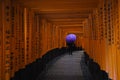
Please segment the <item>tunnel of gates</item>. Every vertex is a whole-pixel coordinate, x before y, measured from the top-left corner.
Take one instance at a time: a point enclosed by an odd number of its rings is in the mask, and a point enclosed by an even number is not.
[[[59,25],[55,25],[50,22],[35,11],[22,5],[11,0],[0,0],[0,80],[10,80],[10,78],[14,76],[15,72],[19,71],[19,70],[24,68],[29,64],[40,58],[48,51],[55,48],[60,48],[63,46],[65,46],[64,37],[67,33],[63,32],[62,28],[59,27]],[[109,73],[110,78],[114,80],[120,80],[120,62],[119,64],[120,58],[120,7],[120,1],[118,0],[99,0],[101,1],[98,7],[94,9],[93,13],[89,15],[88,19],[84,22],[83,27],[83,34],[81,38],[79,38],[77,45],[82,47],[94,60],[100,64],[101,68],[102,69]]]

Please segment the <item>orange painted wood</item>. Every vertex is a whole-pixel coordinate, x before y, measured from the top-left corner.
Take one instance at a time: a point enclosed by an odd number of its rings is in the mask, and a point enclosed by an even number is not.
[[[0,28],[0,35],[1,33],[0,38],[0,79],[2,80],[3,78],[3,1],[0,1],[0,13],[1,11],[0,16],[0,25],[1,23]]]
[[[9,80],[10,78],[10,37],[11,39],[10,35],[11,33],[10,26],[11,28],[10,23],[11,23],[10,20],[10,16],[11,4],[10,0],[6,0],[4,1],[2,7],[3,5],[2,16],[4,16],[2,19],[4,27],[3,25],[3,37],[4,35],[3,40],[3,57],[2,55],[3,59],[3,65],[2,63],[3,67],[3,69],[2,67],[3,71],[2,73],[3,75],[2,74],[3,80]]]

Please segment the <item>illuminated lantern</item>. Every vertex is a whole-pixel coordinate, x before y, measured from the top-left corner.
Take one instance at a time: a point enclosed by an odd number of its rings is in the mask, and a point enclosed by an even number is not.
[[[74,34],[68,34],[66,37],[66,42],[69,43],[73,43],[76,39],[76,35]]]

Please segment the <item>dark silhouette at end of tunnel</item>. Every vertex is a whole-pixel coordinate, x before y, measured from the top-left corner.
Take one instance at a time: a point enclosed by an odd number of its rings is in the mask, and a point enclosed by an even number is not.
[[[69,33],[66,37],[66,40],[67,52],[70,54],[68,55],[72,55],[72,52],[77,49],[74,42],[76,41],[76,35],[72,33],[70,35]]]
[[[70,56],[71,55],[72,55],[73,50],[75,46],[75,44],[73,43],[67,43],[67,50]]]

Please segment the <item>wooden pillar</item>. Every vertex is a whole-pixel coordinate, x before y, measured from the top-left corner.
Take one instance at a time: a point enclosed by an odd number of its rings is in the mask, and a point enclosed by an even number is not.
[[[116,25],[116,29],[117,30],[116,35],[116,49],[117,47],[116,51],[117,49],[116,54],[116,59],[117,63],[116,61],[117,65],[117,79],[115,80],[120,80],[120,62],[119,64],[120,58],[120,5],[119,7],[120,3],[120,0],[117,0],[118,6],[118,15],[116,17],[119,19],[116,21],[117,22],[115,23],[119,25]]]
[[[1,33],[0,38],[0,80],[3,80],[3,70],[4,72],[3,67],[3,0],[0,0],[0,25],[1,23],[0,28],[0,35]]]
[[[2,42],[3,45],[2,50],[2,55],[3,53],[2,58],[3,56],[2,61],[2,77],[1,75],[2,79],[3,80],[10,80],[10,62],[11,64],[10,59],[10,41],[11,35],[11,31],[10,27],[11,29],[10,23],[11,25],[10,16],[11,16],[10,13],[11,8],[11,4],[10,0],[6,0],[2,1],[2,6],[1,4],[2,8],[2,13],[1,11],[2,15],[3,16],[5,16],[1,18],[2,20],[1,19],[2,23],[1,30],[4,30],[2,31],[3,35],[4,36],[1,36],[3,41]]]

